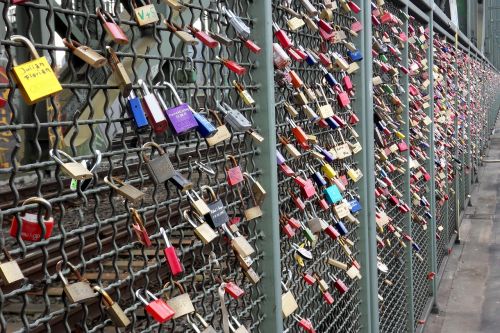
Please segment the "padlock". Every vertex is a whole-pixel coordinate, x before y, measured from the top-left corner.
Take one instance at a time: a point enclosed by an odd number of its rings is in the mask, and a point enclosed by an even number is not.
[[[104,308],[113,322],[117,327],[127,327],[131,323],[129,319],[117,302],[114,302],[108,293],[103,289],[98,286],[93,286],[93,290],[97,292],[102,296],[102,300],[104,304]]]
[[[209,34],[204,31],[196,29],[196,28],[191,25],[187,25],[187,29],[200,41],[206,46],[210,48],[214,48],[218,46],[219,46],[219,42]],[[196,79],[195,82],[190,82],[192,83],[196,83]]]
[[[195,234],[205,245],[208,244],[218,237],[218,234],[204,221],[202,219],[197,213],[193,212],[194,218],[190,217],[188,210],[183,211],[183,216],[194,229]],[[195,219],[199,223],[195,222]]]
[[[234,80],[233,79],[232,83],[235,89],[238,93],[241,98],[246,105],[251,106],[255,104],[255,101],[250,94],[244,87],[243,85],[238,82]]]
[[[251,31],[249,26],[239,17],[233,12],[229,9],[228,9],[224,6],[221,7],[221,12],[227,16],[229,24],[234,28],[238,35],[242,36],[243,38],[248,39]]]
[[[195,316],[196,316],[203,327],[203,331],[193,322],[190,316],[191,315],[187,315],[187,320],[188,322],[196,333],[217,333],[217,332],[213,327],[213,326],[208,324],[199,313],[195,312]]]
[[[141,218],[138,212],[135,208],[130,208],[129,210],[135,223],[132,226],[133,229],[139,242],[145,246],[146,247],[150,247],[153,245],[152,244],[147,231]]]
[[[108,36],[116,43],[120,45],[124,45],[129,43],[128,38],[125,33],[122,29],[114,20],[110,13],[109,13],[100,7],[96,8],[96,14]]]
[[[136,202],[140,200],[144,197],[145,193],[144,193],[138,189],[131,185],[126,183],[120,179],[116,177],[111,177],[111,182],[107,175],[104,179],[104,182],[107,184],[120,195],[126,199],[132,202]]]
[[[282,312],[284,319],[292,314],[298,309],[298,305],[294,296],[292,292],[287,288],[286,284],[282,281],[281,284],[283,288],[284,292],[281,296],[282,306]]]
[[[229,327],[232,333],[249,333],[248,329],[239,323],[239,321],[233,316],[231,316],[232,319],[236,325],[236,328],[233,326],[231,322],[229,322]]]
[[[220,198],[218,198],[212,188],[206,185],[201,187],[201,191],[208,191],[211,197],[211,201],[207,204],[209,208],[210,212],[203,216],[204,218],[211,227],[215,229],[229,222],[229,217],[227,213],[224,205]]]
[[[299,316],[294,314],[293,316],[294,318],[297,322],[299,327],[303,328],[307,333],[316,333],[315,329],[314,329],[313,325],[309,319],[303,318]]]
[[[154,5],[152,4],[150,0],[142,0],[145,5],[138,7],[136,1],[132,0],[132,5],[134,12],[134,17],[137,23],[140,27],[158,22],[159,18],[156,10]]]
[[[244,180],[243,174],[240,167],[237,162],[235,157],[231,155],[227,155],[226,158],[227,160],[231,160],[233,165],[231,168],[226,168],[226,176],[227,181],[230,186],[234,186],[240,183]]]
[[[167,86],[171,92],[174,100],[178,105],[174,107],[168,108],[167,107],[162,97],[157,93],[155,93],[158,100],[165,111],[166,116],[173,132],[177,135],[183,134],[195,129],[198,125],[193,115],[192,111],[190,107],[187,103],[183,103],[180,98],[172,84],[168,82],[164,81],[163,84]],[[156,86],[160,86],[159,82]]]
[[[308,135],[307,135],[301,127],[297,125],[294,121],[287,117],[286,116],[286,120],[292,127],[292,133],[295,137],[300,145],[305,149],[309,149],[310,147],[308,143],[309,139]]]
[[[16,260],[13,259],[7,249],[4,246],[2,249],[5,257],[8,261],[0,264],[0,276],[3,281],[4,285],[8,285],[22,280],[25,278]]]
[[[336,171],[335,171],[331,165],[321,160],[320,161],[320,162],[322,165],[321,169],[324,174],[326,178],[330,179],[334,179],[337,175]]]
[[[93,174],[84,166],[80,163],[75,161],[72,157],[63,151],[59,150],[51,149],[49,152],[50,157],[55,160],[57,164],[61,167],[62,171],[72,178],[78,180],[83,180],[92,178]],[[63,163],[62,160],[55,154],[62,155],[67,158],[71,162]]]
[[[153,301],[150,302],[141,295],[142,289],[138,289],[135,293],[136,297],[145,305],[145,309],[147,313],[153,317],[153,319],[160,323],[164,323],[168,321],[174,317],[175,312],[162,298],[158,298],[152,293],[148,290],[145,290],[145,295]]]
[[[252,191],[256,201],[258,205],[261,205],[264,200],[267,193],[260,183],[249,173],[245,172],[243,174],[244,178],[251,183],[252,187]]]
[[[251,129],[252,123],[242,114],[237,110],[234,109],[225,103],[220,104],[219,101],[216,101],[216,108],[225,115],[224,118],[225,122],[229,124],[235,131],[245,131]]]
[[[294,250],[295,250],[297,255],[301,258],[307,260],[312,260],[313,258],[312,252],[308,250],[303,246],[305,245],[300,246],[294,243],[291,244],[291,245]],[[316,239],[315,236],[314,239]]]
[[[132,118],[133,122],[133,126],[138,133],[142,133],[149,130],[149,124],[140,100],[135,94],[132,90],[127,98],[127,106],[128,106],[127,110]]]
[[[216,59],[220,61],[225,67],[237,75],[243,75],[246,73],[247,69],[236,62],[232,60],[225,58],[223,58],[216,56]]]
[[[198,39],[194,38],[192,34],[186,31],[180,26],[174,23],[169,22],[168,19],[164,19],[164,21],[163,21],[167,27],[168,30],[178,37],[181,41],[187,45],[191,45],[194,46],[198,44]]]
[[[251,183],[250,179],[246,176],[244,174],[245,185],[244,183],[246,189],[247,188],[251,198],[253,206],[249,208],[245,208],[245,203],[241,195],[240,189],[238,187],[238,192],[240,196],[241,202],[244,209],[244,213],[245,219],[246,221],[250,221],[257,218],[262,217],[263,213],[255,197],[251,187]]]
[[[173,276],[180,275],[183,271],[184,273],[184,268],[177,255],[175,247],[171,245],[171,244],[167,236],[165,229],[162,227],[160,227],[160,233],[163,237],[165,242],[164,254],[171,272]]]
[[[69,262],[65,263],[70,269],[70,270],[77,278],[78,282],[73,283],[69,284],[67,279],[63,276],[62,269],[63,260],[59,260],[56,265],[56,270],[64,286],[63,290],[65,294],[68,298],[71,303],[85,303],[93,299],[95,296],[94,292],[87,279],[83,278],[77,268]]]
[[[14,61],[12,71],[13,77],[26,104],[31,105],[43,100],[48,97],[53,96],[63,90],[52,68],[45,57],[40,57],[31,41],[25,37],[17,35],[11,35],[10,40],[14,42],[20,42],[28,48],[32,58],[29,62],[19,65]]]
[[[121,92],[124,97],[128,97],[132,90],[132,83],[130,78],[124,66],[120,61],[113,48],[106,46],[106,48],[108,55],[108,60],[111,67],[113,71],[114,79],[117,83]]]
[[[218,125],[217,130],[217,131],[213,136],[205,138],[208,145],[209,146],[211,147],[223,141],[227,140],[231,138],[231,134],[225,124],[223,124],[216,112],[212,110],[208,110],[215,118]]]
[[[331,280],[334,284],[335,289],[336,288],[340,295],[342,295],[349,290],[349,289],[342,280],[338,278],[334,275],[330,273],[328,274]]]
[[[107,64],[107,59],[88,46],[83,45],[76,41],[69,39],[63,38],[63,43],[74,55],[82,60],[94,68],[101,68]]]
[[[176,319],[178,318],[195,312],[195,309],[189,294],[185,291],[183,286],[177,281],[173,281],[173,283],[177,288],[180,294],[176,296],[171,298],[171,294],[166,297],[166,303],[173,309],[175,313],[172,319]],[[167,282],[163,287],[164,290],[167,289],[171,282]]]
[[[164,112],[154,94],[150,93],[146,84],[142,79],[138,79],[138,83],[141,87],[143,92],[142,104],[147,115],[151,125],[155,133],[163,133],[166,129],[168,127],[168,123],[165,117]]]
[[[184,61],[183,64],[182,68],[177,69],[176,76],[176,81],[181,84],[185,84],[196,83],[197,81],[197,73],[195,65],[192,57],[187,57],[187,61]]]
[[[297,157],[301,156],[300,150],[299,152],[296,147],[291,143],[289,139],[280,135],[279,138],[279,140],[283,145],[288,153],[293,157]]]
[[[210,209],[204,200],[199,195],[196,191],[187,191],[186,193],[191,206],[200,216],[204,216],[209,213],[210,213]]]
[[[319,101],[316,101],[319,116],[323,119],[329,118],[330,117],[334,115],[333,109],[331,105],[328,102],[328,100],[321,84],[319,83],[316,84],[324,99],[325,104],[321,105],[320,106]]]
[[[341,193],[336,185],[332,185],[324,189],[323,193],[328,203],[332,205],[337,203],[341,201],[343,198]]]
[[[169,180],[170,182],[174,184],[177,189],[184,192],[189,190],[193,188],[193,184],[190,180],[183,176],[180,172],[176,170],[173,175]]]
[[[221,227],[228,237],[230,239],[232,248],[243,258],[247,257],[253,254],[255,250],[244,236],[240,234],[235,225],[233,229],[237,232],[233,233],[225,223]]]
[[[44,216],[41,219],[41,225],[38,221],[38,214],[28,213],[21,215],[21,222],[20,224],[16,216],[13,217],[9,234],[13,237],[17,237],[19,225],[21,225],[20,235],[22,240],[34,242],[50,238],[54,224],[54,220],[52,216],[52,208],[50,203],[46,200],[40,197],[32,197],[25,200],[22,205],[23,206],[34,203],[44,206],[46,211]],[[42,225],[44,230],[43,232]]]
[[[173,177],[175,171],[172,164],[164,150],[156,143],[151,141],[146,143],[142,146],[141,150],[143,150],[142,157],[146,165],[149,174],[155,184],[159,185],[163,183]],[[159,156],[153,159],[146,156],[144,150],[151,147],[158,149]]]

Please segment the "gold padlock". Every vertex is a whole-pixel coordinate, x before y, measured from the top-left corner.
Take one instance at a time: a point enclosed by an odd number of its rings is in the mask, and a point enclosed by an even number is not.
[[[145,0],[145,5],[138,7],[135,0],[132,0],[132,4],[134,11],[134,16],[137,23],[140,27],[147,25],[156,23],[159,19],[157,12],[153,3],[152,5],[150,0]]]
[[[122,63],[120,61],[113,48],[106,46],[107,51],[109,56],[109,62],[114,74],[114,78],[118,85],[121,92],[124,97],[128,97],[132,90],[132,83],[130,78]]]
[[[214,110],[209,110],[209,111],[216,119],[218,125],[217,130],[217,132],[213,136],[206,138],[205,139],[208,145],[211,147],[223,141],[227,140],[231,138],[231,134],[226,126],[220,119],[217,113],[218,112],[212,111]]]
[[[191,35],[191,34],[186,31],[185,31],[179,26],[175,24],[170,23],[166,18],[164,22],[166,25],[168,30],[175,34],[183,43],[190,45],[196,45],[198,44],[198,40]]]
[[[191,206],[200,216],[204,216],[210,212],[210,209],[207,204],[203,199],[196,191],[192,190],[193,191],[189,190],[185,192],[187,196]]]
[[[170,299],[171,294],[165,299],[167,304],[175,311],[173,318],[174,319],[178,318],[182,316],[190,314],[195,312],[195,309],[189,294],[185,291],[182,285],[178,281],[173,281],[173,283],[177,288],[179,290],[180,294]],[[167,282],[163,287],[163,289],[167,289],[171,282]]]
[[[65,294],[69,299],[70,303],[85,303],[95,297],[95,294],[88,281],[82,277],[80,273],[75,266],[68,262],[66,263],[77,279],[79,281],[74,283],[69,284],[67,280],[62,273],[62,268],[63,260],[60,260],[56,265],[56,270],[64,286],[63,290]]]
[[[80,163],[75,161],[72,157],[63,151],[54,149],[51,149],[49,152],[50,157],[55,160],[57,164],[61,167],[62,171],[72,178],[78,180],[83,180],[93,178],[92,173],[84,166]],[[62,161],[55,153],[62,155],[67,158],[71,162],[63,163]]]
[[[285,101],[283,103],[285,109],[292,118],[298,117],[299,113],[289,102]]]
[[[254,195],[254,193],[251,188],[250,179],[246,176],[244,174],[245,184],[245,188],[247,188],[251,198],[253,205],[252,207],[248,208],[244,207],[246,206],[241,194],[239,187],[237,189],[243,206],[245,210],[244,211],[244,215],[246,220],[249,221],[261,217],[263,213]]]
[[[248,91],[245,89],[243,85],[238,82],[234,80],[233,79],[232,83],[235,89],[238,93],[241,98],[246,105],[251,106],[255,104],[255,101]]]
[[[288,288],[284,282],[282,280],[281,284],[284,290],[284,292],[281,296],[282,306],[282,313],[285,318],[289,316],[293,313],[298,309],[298,305],[295,298],[293,294]]]
[[[0,264],[0,276],[5,284],[8,285],[24,279],[25,278],[16,260],[13,259],[8,251],[4,248],[2,248],[3,254],[4,252],[5,257],[8,261]]]
[[[130,201],[135,202],[141,200],[144,196],[146,194],[133,186],[124,182],[117,177],[113,177],[111,182],[107,176],[104,178],[104,182],[107,184],[119,194]]]
[[[263,201],[267,193],[260,183],[250,174],[246,172],[242,173],[252,184],[252,191],[255,198],[255,199],[259,205],[262,204]]]
[[[109,316],[113,322],[117,327],[126,327],[130,324],[130,320],[123,311],[119,304],[113,301],[113,300],[107,292],[98,286],[94,286],[93,289],[100,294],[105,305],[105,309]]]
[[[184,217],[193,228],[196,235],[204,244],[208,244],[218,237],[218,235],[196,212],[192,212],[196,219],[199,223],[199,226],[189,215],[188,209],[183,212]]]
[[[88,46],[83,45],[76,41],[69,39],[64,38],[63,43],[74,55],[82,60],[94,68],[101,68],[107,64],[107,59]]]
[[[253,254],[255,251],[246,238],[240,234],[235,225],[231,225],[231,231],[225,224],[221,226],[223,230],[230,239],[232,248],[243,258],[247,257]],[[231,232],[232,229],[236,233]]]
[[[253,268],[245,269],[242,268],[245,276],[246,276],[251,283],[255,285],[256,284],[260,281],[260,277],[257,273]]]
[[[31,105],[36,103],[46,98],[54,95],[62,91],[62,87],[59,81],[47,60],[46,57],[40,57],[31,41],[25,37],[18,35],[12,35],[10,39],[15,42],[20,42],[28,48],[31,54],[32,60],[24,64],[18,65],[14,62],[14,66],[12,72],[15,81],[26,104]]]

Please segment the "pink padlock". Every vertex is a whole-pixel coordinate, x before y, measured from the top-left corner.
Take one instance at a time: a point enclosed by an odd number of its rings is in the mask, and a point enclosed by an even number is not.
[[[104,29],[107,33],[113,40],[116,43],[120,45],[124,45],[129,43],[128,38],[125,33],[122,29],[114,20],[110,13],[104,10],[100,6],[96,10],[96,14],[100,21]]]

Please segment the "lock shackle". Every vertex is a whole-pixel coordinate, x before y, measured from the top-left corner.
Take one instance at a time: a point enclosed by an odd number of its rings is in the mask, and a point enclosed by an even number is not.
[[[222,226],[221,224],[221,227],[226,234],[230,239],[230,240],[234,240],[236,238],[229,228],[228,228],[227,224],[223,224]]]
[[[245,186],[248,190],[250,194],[250,196],[254,205],[254,207],[258,207],[259,206],[256,199],[253,191],[252,190],[251,186],[254,181],[250,178],[248,173],[243,173],[243,175]],[[242,200],[242,204],[244,205],[243,203],[244,201],[241,195],[241,193],[239,188],[238,186],[238,191]]]
[[[256,182],[257,184],[257,181],[251,174],[247,172],[243,172],[243,176],[248,178],[251,182],[255,184]]]
[[[211,109],[207,109],[208,112],[215,118],[218,125],[219,126],[223,126],[224,124],[220,118],[218,114],[215,110]]]
[[[216,173],[215,171],[206,164],[198,161],[195,161],[194,164],[202,171],[210,175],[214,176]]]
[[[163,237],[166,244],[166,248],[172,247],[172,246],[167,236],[166,230],[162,227],[160,227],[160,232]]]
[[[146,148],[152,148],[150,149],[156,148],[159,152],[160,156],[165,154],[165,152],[163,148],[157,143],[152,141],[148,142],[147,142],[141,147],[141,151],[142,150],[148,149]],[[148,162],[150,158],[147,157],[144,153],[144,151],[142,153],[142,155],[143,159],[147,162]]]
[[[196,317],[200,322],[204,328],[208,328],[209,326],[209,325],[204,319],[198,312],[194,312],[194,314]],[[187,314],[187,320],[193,327],[193,323],[195,326],[195,324],[192,320],[191,322],[191,318],[189,314]],[[201,333],[201,331],[199,332]]]
[[[11,255],[9,251],[4,247],[2,247],[2,252],[3,252],[5,257],[10,261],[13,261],[14,260]]]
[[[142,288],[137,290],[136,289],[135,295],[144,305],[148,305],[149,304],[148,300],[141,295],[141,294],[143,290]],[[158,299],[153,293],[146,289],[145,290],[144,295],[150,298],[154,301],[158,300]]]
[[[71,51],[74,52],[72,51],[76,50],[75,41],[74,41],[70,38],[63,38],[62,41],[65,46]]]
[[[183,103],[177,92],[175,88],[171,83],[167,81],[163,81],[163,85],[165,85],[168,87],[176,101],[177,101],[177,106],[182,105],[180,104],[184,104]]]
[[[105,290],[98,286],[93,286],[93,290],[95,291],[102,296],[102,298],[108,307],[110,307],[115,303],[111,297]]]
[[[191,192],[193,192],[195,197],[199,200],[203,200],[203,199],[196,191],[192,190],[187,190],[186,193],[187,196],[189,201],[193,203],[195,200],[193,196],[192,194],[191,196]]]
[[[191,217],[189,214],[189,209],[187,209],[182,212],[184,218],[193,228],[197,228],[199,227],[196,223]]]
[[[144,95],[149,95],[150,93],[149,89],[145,81],[141,79],[140,80],[139,78],[137,82],[143,91],[144,93]]]
[[[96,13],[97,17],[101,20],[102,23],[104,23],[108,22],[108,18],[110,22],[116,24],[115,20],[114,19],[110,13],[105,10],[101,7],[97,7],[96,9]]]
[[[64,260],[59,260],[56,265],[56,269],[57,273],[64,285],[69,285],[68,281],[64,276],[62,272],[62,265],[64,262]],[[70,262],[66,262],[66,264],[73,273],[77,278],[78,281],[83,282],[88,282],[88,280],[82,277],[80,273],[76,267],[72,264]]]
[[[34,203],[38,204],[39,205],[43,205],[46,210],[46,212],[44,216],[44,219],[49,219],[52,215],[52,207],[50,203],[50,202],[43,198],[39,197],[31,197],[27,199],[22,203],[22,206],[28,205]]]
[[[280,143],[282,143],[284,145],[290,144],[291,143],[289,139],[281,135],[279,135],[279,139]]]
[[[186,292],[183,286],[180,282],[176,281],[173,281],[173,284],[180,292],[180,294],[185,294]],[[167,289],[172,283],[170,282],[166,282],[163,287],[162,289]],[[163,299],[164,298],[167,300],[169,300],[171,296],[171,292],[166,299],[163,295]],[[166,291],[162,293],[165,295]]]
[[[117,66],[120,62],[120,60],[114,49],[108,45],[107,47],[106,45],[106,51],[109,56],[110,57],[108,57],[110,61],[109,62],[113,70],[116,70]]]
[[[49,152],[50,157],[55,160],[57,164],[61,165],[65,163],[56,155],[62,155],[68,159],[70,161],[74,163],[77,163],[70,155],[65,152],[61,150],[55,149],[50,149]]]
[[[32,59],[36,59],[40,58],[40,57],[33,43],[27,38],[23,36],[19,35],[12,35],[10,38],[11,41],[18,42],[22,43],[26,47],[28,48],[30,53],[32,57]]]
[[[145,230],[145,227],[140,216],[138,212],[135,208],[130,208],[129,210],[135,223],[140,226],[142,230]]]
[[[234,167],[237,167],[238,165],[238,163],[236,159],[233,155],[226,155],[226,160],[228,160],[232,161]]]
[[[203,197],[203,193],[206,189],[209,192],[212,198],[212,202],[217,200],[217,197],[214,191],[211,187],[207,185],[203,185],[201,188],[202,197]]]
[[[114,189],[117,190],[118,188],[115,183],[115,182],[122,186],[126,185],[126,183],[119,178],[117,177],[112,176],[111,178],[111,182],[110,179],[109,180],[108,176],[105,176],[103,180],[104,180],[104,182]]]
[[[229,114],[228,113],[228,111],[221,103],[220,104],[218,100],[215,101],[216,105],[216,109],[221,112],[225,115]]]

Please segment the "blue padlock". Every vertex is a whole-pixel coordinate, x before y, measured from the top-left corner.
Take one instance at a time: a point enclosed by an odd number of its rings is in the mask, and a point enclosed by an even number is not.
[[[331,185],[323,191],[325,198],[329,204],[334,204],[341,201],[343,198],[341,193],[336,185]]]
[[[281,165],[285,163],[286,161],[286,160],[279,150],[276,150],[277,162],[278,165]]]
[[[193,111],[193,115],[198,125],[197,130],[203,138],[206,138],[211,137],[217,133],[218,129],[202,115],[198,113]]]
[[[360,50],[357,50],[353,51],[347,51],[347,54],[351,61],[355,62],[359,62],[359,61],[363,60],[363,57]]]
[[[362,207],[360,203],[357,199],[355,199],[348,201],[348,202],[350,209],[351,213],[356,213],[362,209]]]
[[[337,230],[341,236],[344,236],[348,234],[348,230],[347,229],[343,223],[344,222],[338,221],[334,226]]]
[[[331,117],[329,117],[324,119],[330,127],[330,128],[335,129],[339,128],[341,126]]]
[[[133,120],[133,124],[137,131],[141,132],[145,131],[150,128],[144,111],[142,107],[141,100],[135,95],[133,91],[131,91],[127,101],[128,109],[129,113]]]
[[[421,248],[420,247],[419,245],[414,242],[412,242],[412,246],[415,251],[419,252]]]

